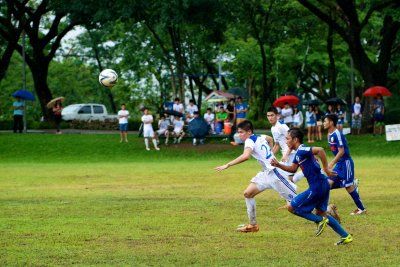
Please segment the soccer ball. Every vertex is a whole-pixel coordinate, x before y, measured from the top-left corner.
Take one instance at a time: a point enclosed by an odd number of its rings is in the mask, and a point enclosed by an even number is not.
[[[104,86],[110,88],[114,86],[117,82],[118,80],[118,76],[116,72],[114,70],[110,69],[105,69],[100,73],[99,78],[99,83]]]

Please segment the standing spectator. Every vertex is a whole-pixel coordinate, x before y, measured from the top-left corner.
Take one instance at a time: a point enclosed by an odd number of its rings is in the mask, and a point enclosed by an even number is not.
[[[14,108],[13,114],[14,124],[13,129],[14,133],[18,133],[16,132],[22,133],[23,129],[23,117],[25,109],[25,103],[20,97],[16,97],[16,99],[13,103],[13,110]]]
[[[343,130],[344,122],[346,114],[345,110],[343,109],[341,104],[339,103],[338,102],[336,113],[338,118],[337,125],[337,129],[342,132]]]
[[[142,117],[142,121],[144,125],[143,129],[144,143],[145,141],[146,150],[150,151],[149,143],[149,139],[151,136],[154,147],[156,150],[160,150],[160,148],[158,148],[156,139],[154,137],[154,131],[152,126],[153,120],[153,116],[149,113],[149,109],[148,108],[144,108],[144,114]]]
[[[327,112],[326,110],[325,116],[331,114],[336,114],[336,112],[335,107],[331,104],[330,103],[327,107]]]
[[[194,119],[194,113],[197,112],[198,112],[198,108],[196,104],[195,104],[193,99],[191,99],[190,101],[189,99],[189,104],[186,109],[186,117],[187,123],[188,123]]]
[[[169,129],[170,124],[169,120],[166,120],[166,118],[164,114],[161,114],[160,117],[160,121],[159,119],[158,125],[159,129],[155,132],[155,137],[157,140],[158,145],[159,143],[159,136],[161,135],[165,135],[166,139],[165,141],[165,145],[168,145],[169,137],[169,132],[168,127]]]
[[[293,127],[297,128],[301,128],[302,124],[303,124],[303,120],[304,120],[302,112],[299,110],[298,106],[294,106],[293,123]]]
[[[173,123],[174,127],[173,131],[171,134],[174,138],[174,144],[182,142],[181,141],[181,140],[185,135],[185,133],[183,129],[184,125],[184,121],[179,117],[177,116],[174,121]]]
[[[130,111],[126,110],[126,106],[125,104],[121,104],[121,110],[119,111],[118,112],[119,125],[120,131],[120,142],[124,142],[122,141],[128,142],[127,136],[128,126],[128,122],[129,112]]]
[[[204,114],[204,118],[206,122],[210,125],[210,127],[212,134],[215,134],[214,125],[215,121],[215,117],[214,113],[211,112],[211,108],[207,108],[207,112]]]
[[[321,111],[320,111],[318,106],[316,105],[314,108],[314,112],[316,120],[316,138],[318,141],[322,141],[322,124],[323,126],[322,117],[323,117]]]
[[[240,95],[237,99],[237,103],[235,104],[236,116],[236,125],[237,125],[241,122],[245,120],[246,120],[246,114],[248,111],[248,106],[245,102],[244,104],[242,98]]]
[[[356,96],[355,99],[355,103],[353,103],[352,108],[352,133],[355,134],[360,134],[360,132],[362,124],[362,117],[363,107],[361,103],[360,102],[360,97]]]
[[[314,107],[310,105],[308,108],[308,110],[306,113],[307,134],[308,136],[308,143],[314,143],[314,135],[316,123],[316,120],[313,108]]]
[[[60,100],[58,101],[56,101],[56,102],[52,109],[56,126],[56,134],[61,134],[60,127],[62,119],[62,112],[63,108]]]
[[[178,97],[174,99],[174,102],[172,110],[176,112],[178,112],[182,114],[182,116],[184,112],[184,108],[182,103],[180,103],[180,99]],[[175,116],[170,116],[171,123],[172,121],[173,123]]]
[[[379,127],[379,134],[381,134],[383,133],[383,129],[384,121],[383,123],[384,118],[385,108],[384,103],[382,97],[382,95],[378,94],[376,100],[375,100],[372,105],[373,111],[374,129],[373,132],[374,137],[377,133],[378,132],[377,127]]]
[[[284,106],[284,107],[281,111],[281,116],[285,124],[290,128],[292,127],[293,119],[293,110],[289,105],[289,103],[285,103]]]
[[[232,124],[231,132],[229,136],[229,140],[232,145],[238,145],[234,140],[233,136],[234,136],[236,129],[235,125],[236,119],[236,112],[235,103],[235,99],[230,99],[229,103],[226,108],[226,111],[228,115],[228,122]]]

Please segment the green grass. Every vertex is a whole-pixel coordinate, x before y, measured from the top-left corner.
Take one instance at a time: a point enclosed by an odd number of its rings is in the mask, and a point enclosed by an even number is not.
[[[277,193],[269,190],[257,197],[257,213],[261,231],[253,234],[239,234],[234,231],[236,225],[248,221],[242,193],[251,178],[259,169],[258,163],[252,160],[218,174],[212,169],[240,154],[243,147],[234,148],[217,142],[205,147],[191,147],[189,143],[178,146],[163,147],[160,152],[144,150],[143,140],[132,136],[128,144],[118,144],[118,135],[63,135],[29,134],[23,135],[1,134],[0,139],[0,266],[31,265],[66,265],[195,266],[370,266],[377,263],[381,266],[398,266],[400,259],[398,252],[400,240],[399,222],[400,207],[396,204],[400,187],[400,177],[398,169],[400,142],[387,143],[382,137],[375,138],[367,136],[348,138],[356,166],[356,176],[361,179],[360,192],[369,212],[368,216],[354,217],[347,214],[355,207],[345,190],[333,190],[330,199],[338,205],[345,228],[354,235],[354,242],[348,246],[336,247],[332,244],[339,239],[332,230],[328,229],[317,239],[312,236],[315,229],[313,224],[276,208],[283,204]],[[306,181],[300,181],[300,192],[306,188]],[[317,144],[326,147],[325,141]]]

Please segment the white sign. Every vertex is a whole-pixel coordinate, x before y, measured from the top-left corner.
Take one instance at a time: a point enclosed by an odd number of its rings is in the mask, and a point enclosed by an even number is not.
[[[386,141],[395,141],[400,140],[400,124],[397,124],[393,125],[386,125],[385,127],[386,137]]]

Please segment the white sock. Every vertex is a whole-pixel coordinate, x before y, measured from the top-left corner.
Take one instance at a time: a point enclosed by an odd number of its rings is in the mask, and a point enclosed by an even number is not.
[[[153,139],[152,142],[153,140],[153,144],[155,148],[159,148],[157,146],[157,140]]]
[[[256,218],[256,202],[254,198],[245,198],[246,206],[247,206],[247,210],[249,221],[250,224],[255,225],[257,223]]]
[[[196,138],[193,138],[193,144],[196,144],[197,141]]]
[[[293,177],[293,182],[296,183],[305,177],[304,176],[304,175],[302,171],[300,171],[296,173],[295,174]]]
[[[148,138],[145,138],[144,142],[145,140],[146,149],[150,148],[149,147],[149,142]]]

